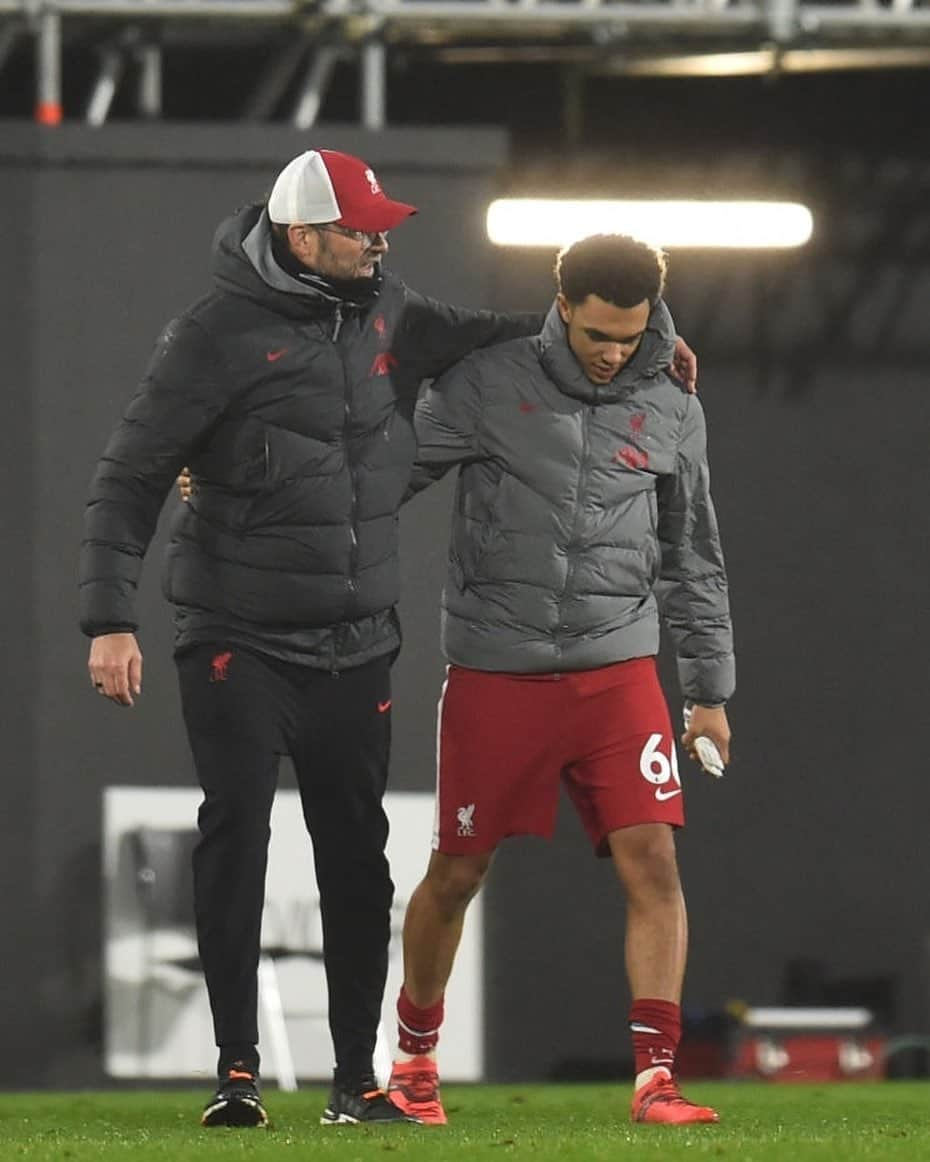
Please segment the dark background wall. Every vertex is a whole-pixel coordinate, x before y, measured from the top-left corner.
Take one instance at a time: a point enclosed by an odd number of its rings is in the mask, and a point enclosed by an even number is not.
[[[690,1007],[716,1008],[731,997],[762,1003],[779,999],[785,962],[797,956],[820,960],[831,978],[890,977],[896,985],[895,1027],[914,1031],[927,1026],[926,783],[919,730],[926,684],[928,539],[927,261],[900,242],[928,219],[895,207],[909,183],[871,169],[823,171],[804,159],[781,168],[781,183],[816,198],[820,241],[799,258],[673,255],[669,299],[681,331],[702,354],[701,391],[710,422],[715,491],[730,564],[740,666],[739,690],[732,707],[737,759],[722,785],[688,772],[689,824],[679,845],[695,933],[686,996]],[[482,212],[505,158],[504,139],[491,131],[397,131],[374,138],[339,126],[300,137],[285,129],[112,127],[96,135],[70,126],[50,135],[11,123],[0,127],[0,328],[6,372],[2,396],[4,603],[9,621],[3,673],[6,775],[0,825],[0,929],[6,933],[0,1019],[15,1052],[0,1059],[0,1084],[85,1084],[99,1077],[100,981],[99,817],[101,788],[109,784],[192,783],[170,664],[170,618],[159,596],[155,546],[142,594],[145,693],[136,709],[121,712],[92,695],[85,676],[86,644],[75,629],[74,571],[84,492],[94,463],[165,320],[206,289],[209,239],[224,212],[263,193],[283,160],[314,144],[346,149],[367,157],[391,192],[421,206],[422,215],[392,239],[391,265],[416,288],[460,304],[532,309],[549,301],[551,254],[494,254],[483,236]],[[571,1065],[625,1058],[622,905],[608,869],[589,857],[575,821],[566,814],[553,845],[521,840],[502,849],[488,893],[488,1062],[492,1077],[548,1076]],[[448,482],[412,502],[403,519],[405,648],[396,670],[394,787],[431,787],[435,708],[442,665],[436,643],[449,488]],[[772,165],[750,159],[741,171],[760,184]]]
[[[4,635],[7,659],[0,671],[4,721],[3,806],[0,810],[0,882],[11,887],[0,893],[0,929],[4,934],[4,968],[0,976],[0,1018],[6,1036],[22,1049],[25,1070],[33,1076],[39,1060],[30,1035],[36,1011],[33,970],[36,903],[33,852],[38,799],[37,750],[32,711],[39,671],[36,653],[36,611],[32,580],[37,500],[35,493],[36,433],[33,391],[35,355],[29,340],[29,320],[36,290],[31,239],[30,180],[26,173],[4,172],[2,201],[22,208],[24,229],[13,214],[0,213],[0,247],[4,269],[17,275],[0,279],[0,314],[4,354],[0,470],[4,502],[0,507],[0,532],[3,549],[3,600],[7,606]]]

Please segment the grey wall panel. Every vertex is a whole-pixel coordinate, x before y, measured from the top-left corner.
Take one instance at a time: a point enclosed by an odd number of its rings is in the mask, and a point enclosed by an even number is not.
[[[35,643],[38,615],[33,582],[40,481],[36,463],[35,403],[32,392],[35,356],[30,305],[36,290],[34,240],[39,224],[35,206],[31,204],[29,178],[24,172],[5,175],[1,197],[16,213],[0,213],[0,253],[5,276],[0,280],[0,349],[2,353],[0,409],[0,529],[4,659],[0,671],[0,698],[3,718],[2,803],[0,810],[0,913],[4,966],[0,978],[0,1011],[6,1040],[21,1047],[18,1053],[23,1079],[34,1079],[42,1073],[42,1034],[33,1036],[40,1022],[33,969],[36,937],[41,922],[35,880],[39,788],[36,776],[38,737],[41,727],[34,715],[41,669]]]
[[[773,996],[784,961],[795,955],[821,959],[835,977],[889,975],[898,981],[898,1025],[906,1030],[927,1026],[926,940],[930,930],[930,908],[922,888],[930,861],[924,835],[930,795],[920,754],[930,628],[927,621],[926,579],[930,572],[925,504],[930,478],[926,455],[930,410],[923,371],[889,361],[832,377],[824,367],[821,388],[803,401],[753,397],[751,379],[737,369],[723,369],[709,382],[715,479],[728,546],[741,662],[740,691],[733,706],[741,754],[721,817],[715,795],[701,795],[701,814],[686,847],[697,915],[711,922],[707,951],[695,959],[690,989],[706,1001],[717,991],[757,1001]],[[713,829],[715,857],[708,861],[700,829],[704,823]],[[729,402],[749,388],[740,407]]]

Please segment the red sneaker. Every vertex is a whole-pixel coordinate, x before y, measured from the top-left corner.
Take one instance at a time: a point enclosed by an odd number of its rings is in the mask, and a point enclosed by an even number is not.
[[[429,1125],[447,1125],[447,1117],[441,1102],[437,1064],[434,1059],[426,1055],[419,1055],[408,1061],[394,1062],[387,1092],[392,1102],[406,1113],[419,1119],[421,1123]]]
[[[693,1104],[682,1096],[674,1079],[667,1070],[662,1069],[653,1078],[634,1093],[631,1110],[631,1121],[640,1123],[675,1125],[719,1122],[719,1116],[714,1109]]]

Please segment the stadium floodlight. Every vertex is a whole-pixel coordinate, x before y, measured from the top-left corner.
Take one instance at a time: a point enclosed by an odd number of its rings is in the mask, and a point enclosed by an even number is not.
[[[747,249],[799,247],[808,241],[813,231],[813,219],[809,208],[796,202],[680,200],[668,201],[528,199],[496,199],[487,210],[487,235],[495,245],[558,248],[595,233],[626,233],[660,247],[675,248],[693,247]]]

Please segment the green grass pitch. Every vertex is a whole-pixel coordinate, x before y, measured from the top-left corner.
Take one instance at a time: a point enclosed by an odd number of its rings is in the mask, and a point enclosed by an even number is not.
[[[265,1092],[272,1125],[268,1130],[200,1129],[196,1119],[207,1094],[198,1090],[85,1093],[0,1093],[0,1158],[5,1162],[96,1162],[120,1159],[211,1162],[215,1159],[246,1159],[258,1162],[385,1162],[389,1159],[418,1162],[524,1159],[545,1162],[705,1159],[750,1162],[823,1160],[833,1162],[930,1160],[930,1084],[918,1082],[857,1083],[821,1085],[704,1082],[689,1084],[684,1090],[692,1099],[714,1104],[721,1113],[721,1124],[687,1129],[629,1125],[627,1086],[590,1085],[446,1086],[443,1092],[451,1123],[446,1127],[322,1127],[317,1122],[327,1094],[319,1087],[292,1094]]]

